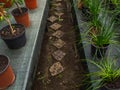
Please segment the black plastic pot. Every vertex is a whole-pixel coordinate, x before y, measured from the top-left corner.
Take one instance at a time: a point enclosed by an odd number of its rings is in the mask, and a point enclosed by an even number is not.
[[[108,9],[111,10],[115,10],[116,6],[111,2],[109,2],[108,5]]]
[[[91,52],[92,56],[94,56],[98,58],[104,57],[107,49],[109,45],[109,44],[104,45],[104,47],[98,47],[92,44],[91,47]]]
[[[12,38],[8,37],[3,37],[1,34],[1,37],[7,45],[9,47],[7,48],[14,49],[18,49],[24,46],[26,42],[25,28],[22,24],[12,24],[12,26],[16,27],[14,28],[18,28],[22,31],[21,32],[20,34],[13,37]],[[0,35],[2,31],[4,31],[9,28],[9,25],[6,26],[0,30]]]
[[[111,88],[107,86],[105,86],[105,89],[108,90],[120,90],[120,88]]]

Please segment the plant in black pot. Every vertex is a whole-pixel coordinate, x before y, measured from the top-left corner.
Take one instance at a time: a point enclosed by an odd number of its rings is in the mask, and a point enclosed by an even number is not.
[[[102,8],[101,7],[101,2],[98,0],[83,0],[83,4],[82,8],[81,12],[82,10],[82,15],[87,18],[85,19],[88,21],[92,20],[93,16],[98,16]]]
[[[114,10],[119,4],[120,6],[120,0],[109,0],[109,8],[110,10]]]
[[[84,84],[87,83],[87,84],[91,83],[93,85],[88,86],[86,90],[98,90],[98,89],[102,90],[104,89],[99,89],[104,87],[108,89],[106,90],[120,90],[120,68],[118,64],[117,66],[117,61],[119,61],[113,58],[107,57],[108,58],[103,58],[98,62],[97,62],[93,60],[88,60],[89,64],[94,66],[95,70],[85,75],[86,78],[91,78],[91,80],[87,81],[85,80],[87,79],[83,80]]]
[[[90,36],[91,40],[91,52],[92,56],[94,56],[100,58],[104,56],[109,45],[112,44],[116,45],[120,45],[119,41],[117,41],[118,37],[119,37],[118,33],[115,32],[114,27],[114,22],[112,23],[112,22],[106,25],[103,24],[101,28],[100,28],[98,33],[97,34],[92,32],[91,32]]]
[[[119,3],[114,10],[114,11],[111,12],[111,16],[113,17],[113,21],[114,20],[116,25],[119,25],[120,23],[120,3]]]
[[[20,7],[19,4],[22,4],[23,1],[21,0],[13,0],[15,4],[15,5],[18,7],[12,10],[12,14],[14,17],[17,23],[22,24],[26,27],[29,27],[30,26],[30,22],[29,18],[28,9],[25,7]]]
[[[21,24],[11,24],[11,23],[5,12],[5,10],[4,12],[2,8],[0,8],[0,16],[4,18],[4,20],[9,24],[7,26],[3,27],[0,31],[1,38],[4,40],[8,47],[8,48],[12,49],[16,49],[20,48],[24,46],[26,42],[25,29],[25,27]]]
[[[107,49],[110,44],[119,45],[120,45],[119,41],[117,40],[119,36],[114,29],[114,21],[113,23],[111,19],[109,22],[107,20],[109,19],[106,15],[102,20],[101,24],[99,24],[99,19],[98,18],[98,23],[96,24],[93,25],[95,25],[97,26],[95,26],[90,28],[90,26],[87,31],[83,33],[83,38],[84,36],[83,41],[84,39],[87,43],[91,44],[91,52],[92,56],[99,58],[103,57],[104,56]],[[92,22],[92,26],[93,24]]]

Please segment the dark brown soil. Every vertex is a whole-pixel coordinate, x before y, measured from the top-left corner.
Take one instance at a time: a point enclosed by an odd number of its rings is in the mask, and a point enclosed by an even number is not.
[[[47,30],[49,31],[45,33],[43,43],[40,57],[38,67],[36,74],[36,76],[33,85],[32,90],[80,90],[79,88],[81,84],[82,77],[83,71],[84,73],[82,66],[80,62],[79,55],[77,52],[76,47],[76,38],[74,26],[72,22],[71,23],[72,19],[71,16],[71,12],[68,12],[68,9],[66,4],[68,4],[68,2],[66,2],[63,0],[62,2],[62,6],[64,14],[61,18],[65,20],[61,21],[58,21],[57,19],[56,23],[58,23],[62,25],[62,28],[59,29],[64,32],[64,35],[60,38],[67,44],[61,48],[59,49],[66,53],[66,56],[60,61],[63,66],[66,69],[63,72],[55,76],[51,76],[49,69],[53,63],[57,62],[57,60],[56,60],[52,57],[52,53],[58,49],[51,44],[56,40],[55,38],[51,38],[52,33],[55,32],[54,30],[50,29]],[[49,11],[49,16],[54,15],[54,12],[58,11],[53,9]],[[48,23],[48,27],[54,23],[48,22]]]
[[[14,9],[13,8],[12,14],[15,16],[19,16],[23,15],[28,12],[28,9],[24,7],[21,7],[22,13],[20,12],[18,8]]]
[[[107,84],[107,88],[108,87],[112,89],[119,89],[120,87],[120,79],[117,80],[111,83]]]
[[[2,55],[0,55],[0,73],[5,69],[8,64],[8,61],[7,57],[6,57]]]
[[[3,28],[0,32],[1,37],[7,39],[14,38],[20,35],[25,32],[25,29],[23,25],[17,24],[12,24],[12,26],[14,30],[14,34],[11,33],[11,30],[9,25]]]

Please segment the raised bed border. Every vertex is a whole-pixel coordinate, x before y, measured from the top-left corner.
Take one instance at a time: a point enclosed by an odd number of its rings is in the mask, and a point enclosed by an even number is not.
[[[70,0],[71,2],[71,7],[72,11],[71,9],[72,12],[74,23],[76,29],[76,33],[77,37],[76,40],[81,40],[82,39],[81,32],[85,29],[82,29],[87,27],[81,25],[81,23],[86,22],[82,20],[82,17],[81,12],[77,7],[77,3],[76,5],[77,1],[78,0]],[[86,42],[83,42],[79,44],[77,43],[76,42],[78,51],[79,55],[80,53],[80,57],[81,61],[83,59],[91,59],[92,58],[91,53],[91,47],[90,49],[91,45],[86,46],[85,43]],[[81,62],[83,67],[86,73],[87,71],[87,73],[97,70],[92,66],[91,65],[91,64],[85,60],[84,60],[82,61]],[[80,86],[80,90],[82,89],[86,90],[86,85],[81,87]],[[100,90],[108,90],[106,89],[103,87],[103,88],[98,89]],[[94,86],[92,82],[90,85]],[[87,79],[89,80],[93,79],[91,78]]]

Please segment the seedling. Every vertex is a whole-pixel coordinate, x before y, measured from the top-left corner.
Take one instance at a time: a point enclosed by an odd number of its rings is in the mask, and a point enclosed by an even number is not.
[[[87,89],[85,90],[96,90],[101,87],[106,86],[108,86],[108,84],[113,83],[120,78],[120,67],[118,66],[117,65],[117,60],[113,58],[108,57],[106,58],[102,58],[100,62],[96,62],[92,60],[88,60],[91,64],[95,66],[97,70],[93,72],[86,74],[86,75],[85,81],[82,81],[86,84],[93,83],[94,85],[93,89],[91,85],[87,87],[86,85]],[[89,81],[87,80],[86,79],[90,78],[88,77],[92,77],[92,80]]]
[[[19,5],[19,4],[23,4],[23,0],[13,0],[13,1],[16,5],[19,10],[19,11],[22,15],[22,11]]]
[[[62,76],[64,75],[60,74],[56,77],[59,78],[60,78],[60,79],[64,77]]]
[[[7,22],[10,27],[10,31],[13,36],[15,32],[15,31],[12,26],[10,21],[9,18],[8,18],[6,13],[7,13],[1,5],[0,8],[0,16]]]
[[[63,21],[63,20],[59,14],[58,19],[59,22]]]

